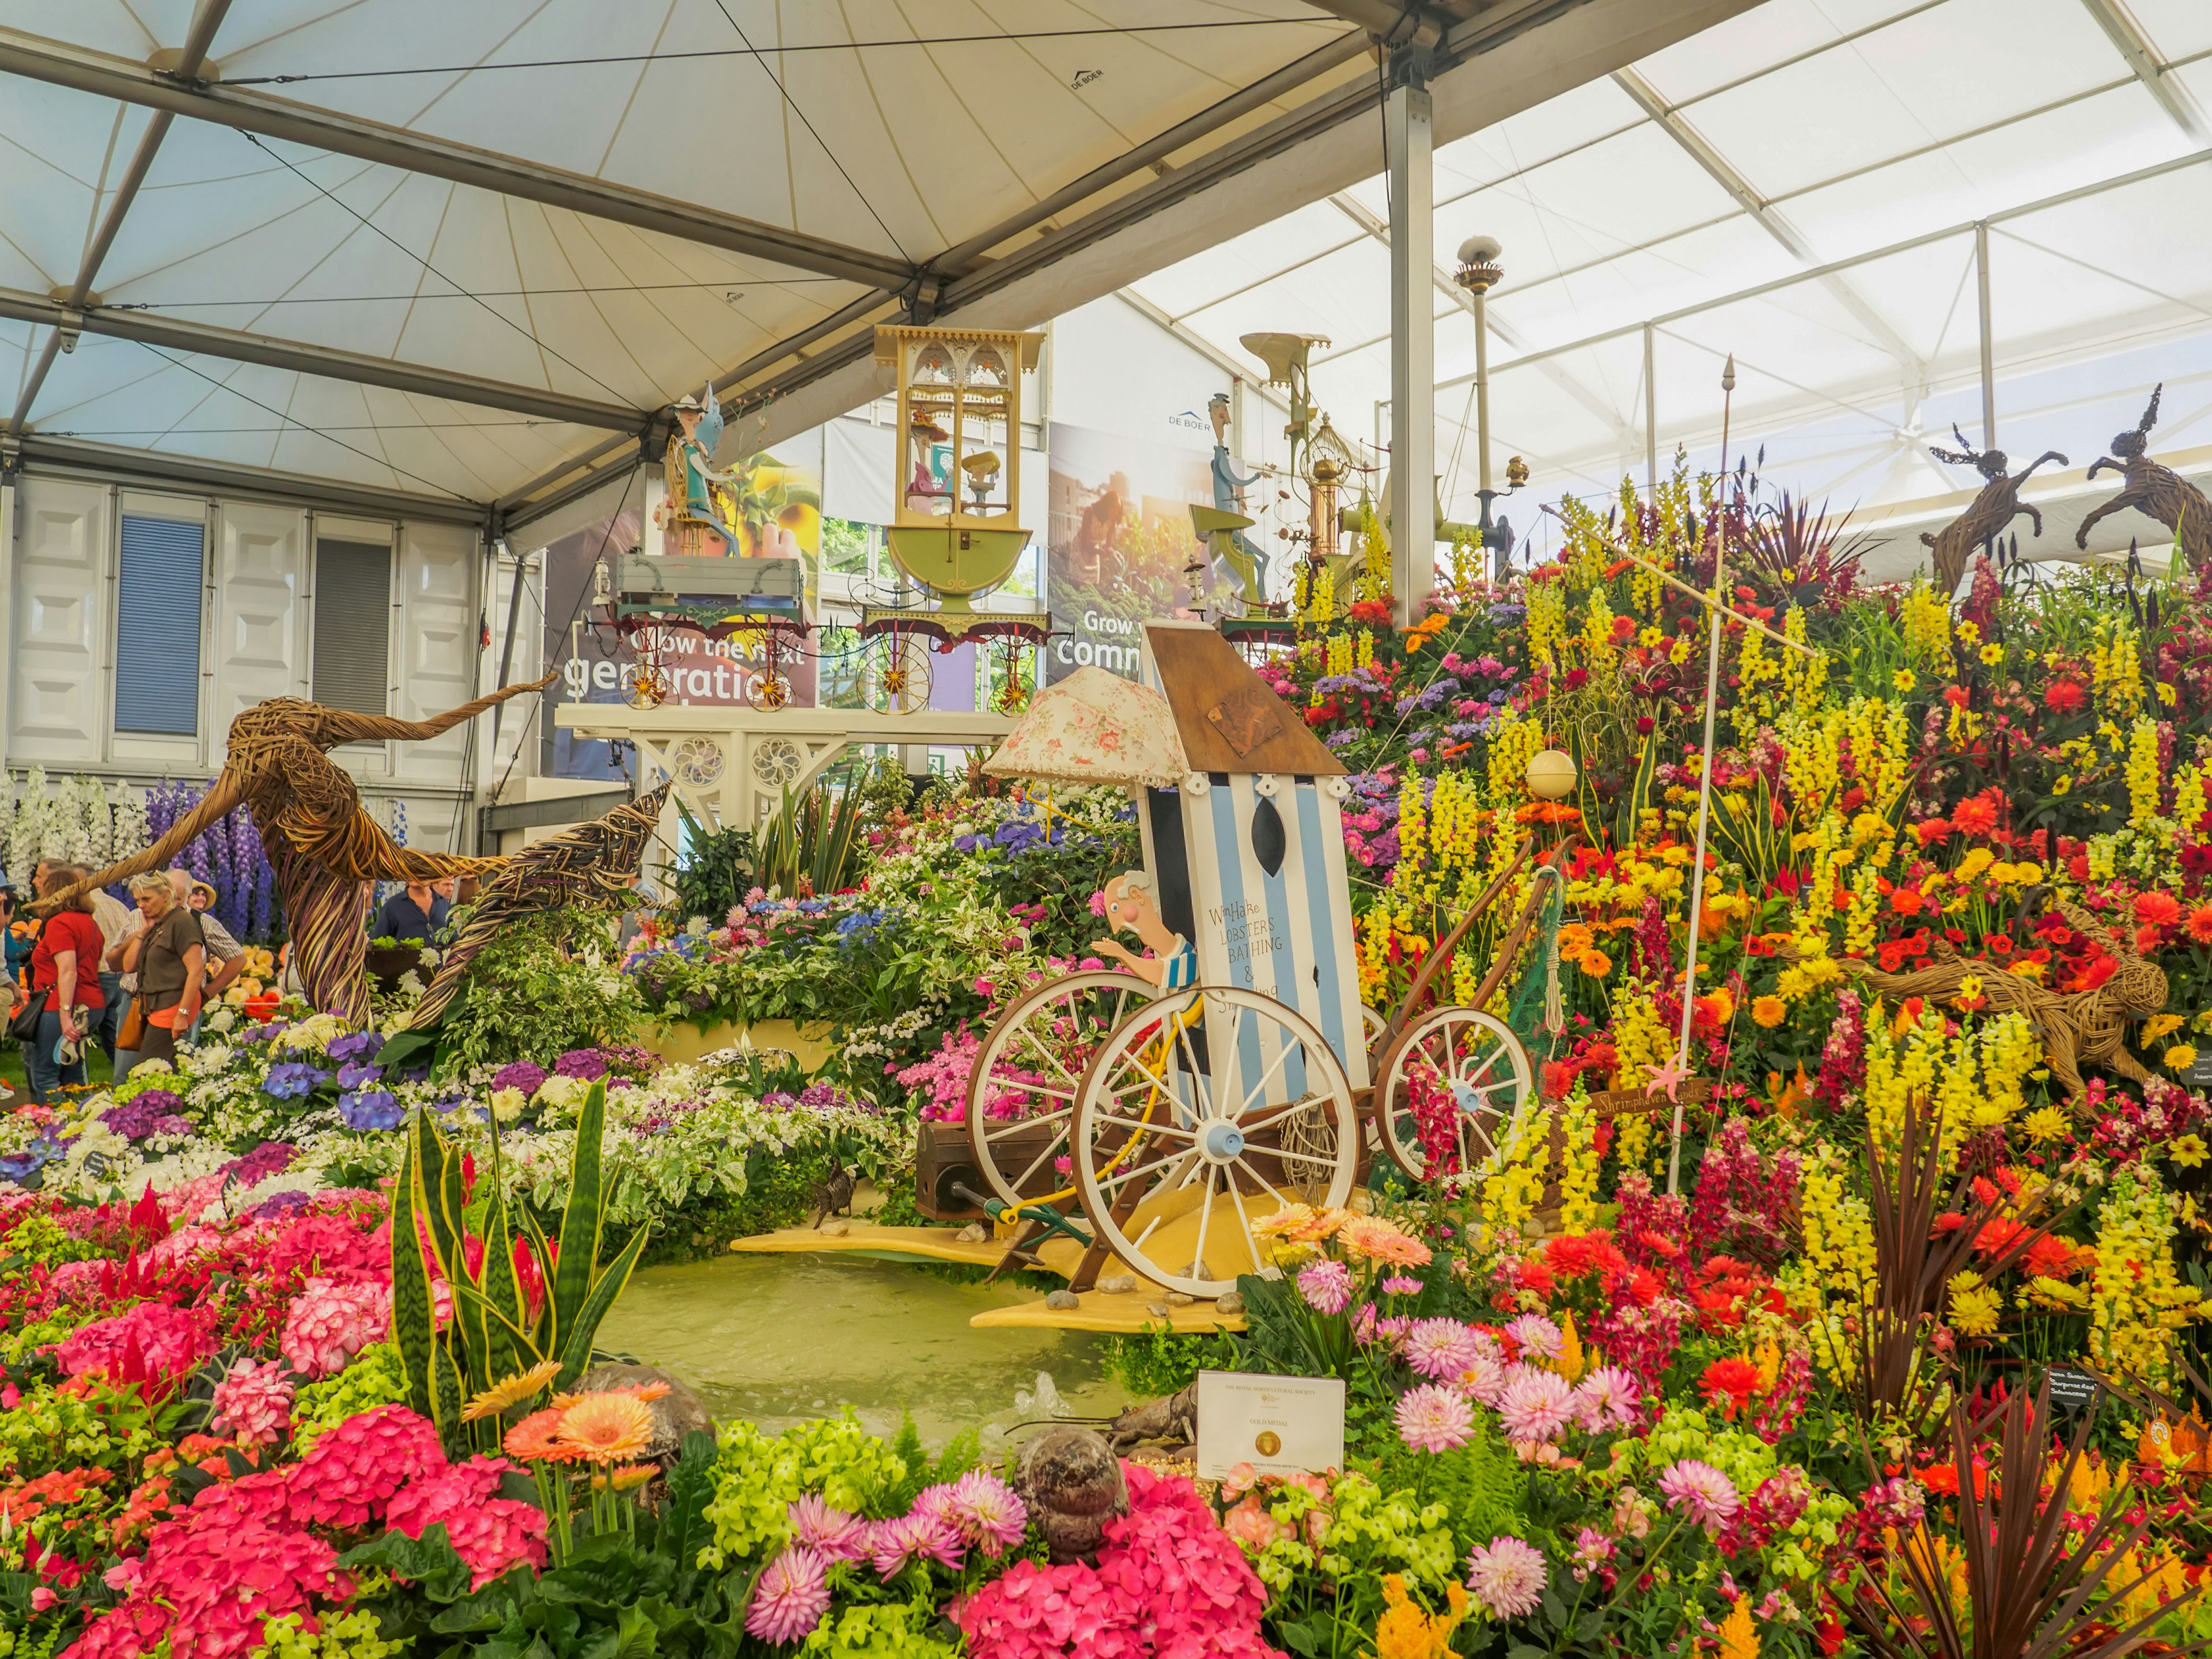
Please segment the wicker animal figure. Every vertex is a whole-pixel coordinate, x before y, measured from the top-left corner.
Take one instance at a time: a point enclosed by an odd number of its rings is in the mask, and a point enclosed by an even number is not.
[[[2002,532],[2015,516],[2025,512],[2030,518],[2037,538],[2042,533],[2042,519],[2037,508],[2017,500],[2019,489],[2039,467],[2051,459],[2067,465],[2067,457],[2057,452],[2046,452],[2017,475],[2007,475],[2008,456],[2000,450],[1974,452],[1954,423],[1954,431],[1963,453],[1931,447],[1931,454],[1949,465],[1972,465],[1987,482],[1980,493],[1960,517],[1936,534],[1923,532],[1921,541],[1933,550],[1934,586],[1947,599],[1956,592],[1975,550]]]
[[[2124,1042],[2129,1020],[2145,1018],[2164,1009],[2169,992],[2164,969],[2138,954],[2123,936],[2106,934],[2097,920],[2063,900],[2058,907],[2074,929],[2106,939],[2120,965],[2103,984],[2087,992],[2055,993],[2021,976],[1959,958],[1947,940],[1936,939],[1936,965],[1908,974],[1888,974],[1851,962],[1844,966],[1871,987],[1899,1000],[1914,996],[1953,999],[1970,975],[1978,977],[1988,1011],[2025,1012],[2039,1030],[2047,1066],[2077,1104],[2085,1092],[2080,1067],[2085,1062],[2100,1065],[2140,1084],[2150,1080],[2150,1075],[2129,1051]]]
[[[2156,388],[2137,428],[2117,434],[2112,441],[2112,456],[2098,458],[2088,468],[2087,476],[2092,481],[2106,466],[2121,472],[2124,485],[2119,493],[2088,514],[2077,529],[2076,547],[2085,549],[2091,529],[2106,516],[2131,507],[2166,525],[2181,544],[2191,569],[2201,571],[2212,567],[2212,498],[2171,470],[2147,457],[2148,434],[2156,422],[2163,384]]]
[[[362,810],[354,780],[326,757],[328,750],[352,742],[430,740],[509,697],[549,685],[551,675],[538,682],[517,684],[422,721],[360,714],[291,698],[268,699],[241,712],[229,727],[223,769],[203,799],[152,847],[36,905],[46,915],[72,896],[169,866],[184,848],[239,805],[250,806],[274,874],[291,932],[295,964],[310,1004],[358,1026],[368,1018],[369,995],[364,970],[366,910],[371,883],[380,880],[423,882],[495,870],[502,860],[434,854],[401,848]]]
[[[609,908],[631,898],[630,881],[658,823],[670,786],[666,784],[613,809],[600,818],[532,843],[496,864],[496,870],[485,882],[465,925],[447,946],[435,975],[403,1024],[413,1029],[427,1028],[440,1018],[458,992],[461,979],[475,957],[506,925],[526,915],[568,906]]]

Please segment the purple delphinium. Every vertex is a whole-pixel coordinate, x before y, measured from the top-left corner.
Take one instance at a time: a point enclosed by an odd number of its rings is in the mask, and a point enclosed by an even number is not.
[[[583,1048],[565,1052],[555,1061],[555,1073],[589,1082],[599,1080],[607,1076],[611,1068],[606,1057],[595,1048]]]
[[[544,1069],[528,1060],[515,1060],[502,1066],[493,1075],[492,1089],[517,1088],[526,1097],[533,1095],[544,1081],[547,1074]]]

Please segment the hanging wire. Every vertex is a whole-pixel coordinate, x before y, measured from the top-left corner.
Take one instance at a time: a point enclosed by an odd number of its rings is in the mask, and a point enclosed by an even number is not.
[[[619,401],[629,402],[626,396],[536,336],[529,328],[502,313],[489,301],[437,269],[430,262],[394,238],[290,161],[270,148],[254,133],[241,131],[241,137],[386,241],[416,262],[426,271],[452,287],[459,295],[471,299],[489,314],[527,338],[540,349],[600,387]]]

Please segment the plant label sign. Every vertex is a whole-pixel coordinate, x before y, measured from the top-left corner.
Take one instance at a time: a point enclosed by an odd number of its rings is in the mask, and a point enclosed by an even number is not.
[[[1262,1474],[1317,1473],[1343,1467],[1346,1393],[1341,1379],[1200,1371],[1197,1382],[1197,1474],[1201,1479],[1223,1479],[1241,1463]]]
[[[2100,1385],[2094,1375],[2069,1367],[2052,1366],[2047,1371],[2051,1406],[2060,1411],[2070,1413],[2094,1404]]]

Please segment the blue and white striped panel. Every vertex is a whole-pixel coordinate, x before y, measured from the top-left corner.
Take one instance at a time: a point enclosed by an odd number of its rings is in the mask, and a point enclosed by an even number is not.
[[[1278,777],[1273,803],[1284,827],[1287,851],[1277,873],[1267,875],[1252,846],[1251,823],[1261,799],[1253,775],[1216,775],[1204,796],[1186,798],[1184,820],[1196,917],[1195,939],[1203,982],[1243,986],[1285,1002],[1314,1023],[1343,1061],[1355,1088],[1366,1086],[1367,1071],[1339,804],[1315,782]],[[1237,1057],[1238,1072],[1255,1081],[1277,1058],[1257,1051]],[[1297,1093],[1305,1087],[1302,1077],[1284,1079]]]

